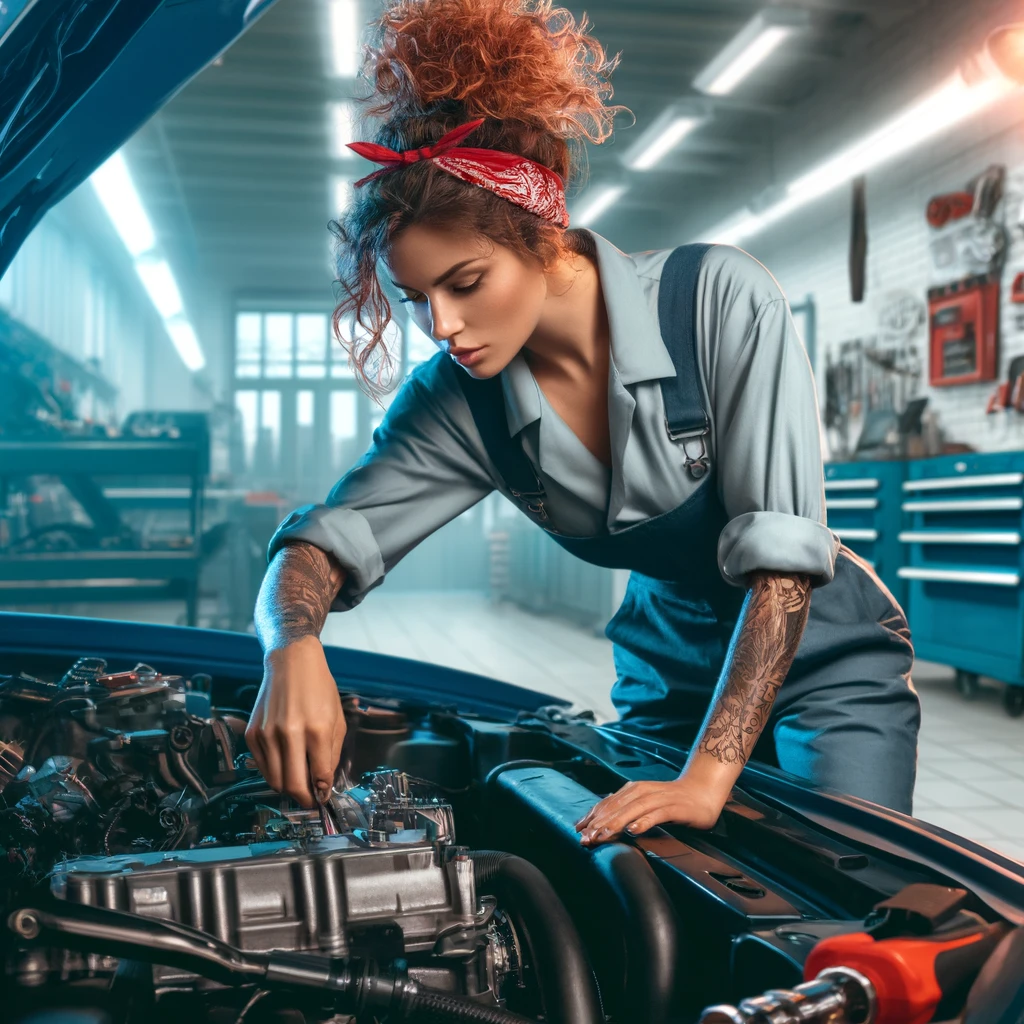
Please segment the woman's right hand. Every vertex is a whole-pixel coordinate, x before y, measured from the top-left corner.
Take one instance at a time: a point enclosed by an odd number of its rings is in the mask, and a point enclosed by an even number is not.
[[[329,669],[323,649],[317,636],[306,636],[266,654],[264,660],[264,677],[245,734],[249,749],[267,782],[275,789],[287,793],[306,808],[315,803],[314,789],[322,800],[330,794],[345,735],[346,727],[336,682]]]

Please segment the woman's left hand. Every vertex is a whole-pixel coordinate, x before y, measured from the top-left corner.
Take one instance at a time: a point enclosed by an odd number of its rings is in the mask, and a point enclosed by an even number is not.
[[[661,823],[675,823],[706,830],[713,828],[719,817],[729,794],[721,799],[707,787],[683,776],[671,782],[630,782],[621,789],[596,804],[575,826],[577,832],[581,833],[581,844],[591,846],[615,839],[624,831],[638,835]]]

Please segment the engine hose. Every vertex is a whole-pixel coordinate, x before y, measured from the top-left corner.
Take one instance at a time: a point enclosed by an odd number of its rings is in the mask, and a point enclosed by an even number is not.
[[[483,1024],[534,1024],[531,1019],[497,1007],[490,1007],[442,993],[420,989],[406,995],[408,1009],[405,1016],[401,1018],[417,1024],[450,1024],[454,1022],[479,1022]]]
[[[478,891],[494,895],[527,934],[532,951],[546,1018],[552,1024],[604,1024],[600,996],[582,941],[568,912],[547,877],[534,865],[525,859],[503,851],[469,851],[474,864]]]

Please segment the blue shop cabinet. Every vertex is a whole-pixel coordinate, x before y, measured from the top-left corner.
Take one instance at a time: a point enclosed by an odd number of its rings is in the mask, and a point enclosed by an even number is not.
[[[898,573],[909,585],[909,619],[917,656],[956,668],[958,689],[967,697],[976,690],[981,673],[1008,683],[1003,700],[1008,713],[1018,716],[1024,708],[1024,593],[1021,586],[1021,543],[1024,509],[1024,452],[946,456],[907,463],[907,478],[902,485],[906,525],[900,537],[903,545],[903,563]]]
[[[906,608],[907,586],[898,573],[901,562],[900,530],[902,526],[901,490],[906,464],[898,461],[827,463],[825,469],[825,494],[828,527],[839,536],[843,543],[871,565],[899,603]]]

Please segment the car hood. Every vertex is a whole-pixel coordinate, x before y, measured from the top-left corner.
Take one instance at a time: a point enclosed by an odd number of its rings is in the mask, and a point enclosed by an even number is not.
[[[8,0],[0,15],[0,273],[4,274],[23,242],[48,209],[78,186],[186,83],[218,55],[270,7],[274,0]]]

